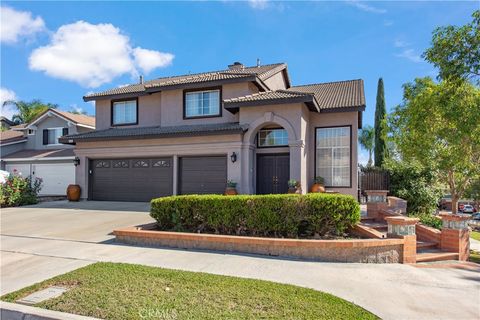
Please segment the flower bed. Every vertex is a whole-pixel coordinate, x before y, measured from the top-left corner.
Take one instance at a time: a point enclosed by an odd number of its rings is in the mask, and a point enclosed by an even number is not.
[[[160,230],[200,233],[212,233],[216,234],[289,238],[313,238],[321,236],[343,235],[346,230],[357,223],[360,219],[360,208],[358,202],[351,196],[335,194],[309,194],[307,195],[242,195],[229,197],[218,195],[192,195],[165,197],[152,200],[151,205],[151,215],[157,222]]]
[[[6,178],[4,183],[0,184],[0,207],[9,207],[25,205],[34,204],[38,202],[38,194],[41,188],[42,183],[42,179],[38,178],[33,179],[29,176],[30,177],[23,177],[20,175],[15,173],[11,174]]]

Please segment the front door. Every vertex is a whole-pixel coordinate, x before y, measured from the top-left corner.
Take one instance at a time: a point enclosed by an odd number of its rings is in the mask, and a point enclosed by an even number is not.
[[[289,154],[257,154],[257,194],[280,194],[287,193],[290,167],[289,160]]]

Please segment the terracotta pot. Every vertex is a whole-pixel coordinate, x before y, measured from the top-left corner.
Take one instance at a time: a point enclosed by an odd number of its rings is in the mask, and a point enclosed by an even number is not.
[[[236,189],[237,188],[233,188],[227,187],[224,194],[227,195],[237,195],[238,193]]]
[[[325,187],[321,184],[316,183],[314,184],[313,184],[310,191],[313,193],[324,193],[325,191]]]
[[[70,184],[67,188],[67,199],[70,201],[79,201],[81,193],[81,189],[79,185],[74,184]]]

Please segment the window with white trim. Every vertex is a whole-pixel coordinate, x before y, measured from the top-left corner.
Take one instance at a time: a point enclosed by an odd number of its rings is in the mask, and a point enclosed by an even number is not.
[[[210,90],[190,92],[185,92],[185,118],[205,117],[210,116],[220,116],[220,89]]]
[[[129,100],[127,101],[119,101],[113,102],[112,110],[113,114],[112,117],[112,125],[120,125],[137,124],[137,100]]]
[[[47,144],[50,145],[55,145],[59,144],[59,141],[58,141],[61,136],[63,136],[63,128],[50,128],[52,129],[47,129],[48,131],[48,140]]]
[[[351,127],[332,127],[328,128],[316,128],[316,153],[315,176],[322,176],[325,180],[325,185],[331,187],[350,187],[351,175]]]

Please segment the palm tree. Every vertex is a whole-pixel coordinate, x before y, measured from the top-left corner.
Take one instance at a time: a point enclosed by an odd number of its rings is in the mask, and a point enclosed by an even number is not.
[[[368,125],[362,129],[358,139],[361,146],[369,152],[369,159],[367,165],[369,167],[371,167],[373,162],[372,159],[372,154],[374,147],[374,140],[375,132],[373,127]]]
[[[44,103],[36,99],[29,102],[23,101],[15,101],[9,100],[4,102],[3,106],[9,105],[13,105],[18,109],[18,113],[13,115],[12,120],[14,122],[17,124],[28,123],[32,121],[36,117],[43,112],[50,108],[54,108],[54,109],[58,107],[58,105],[50,103]]]

